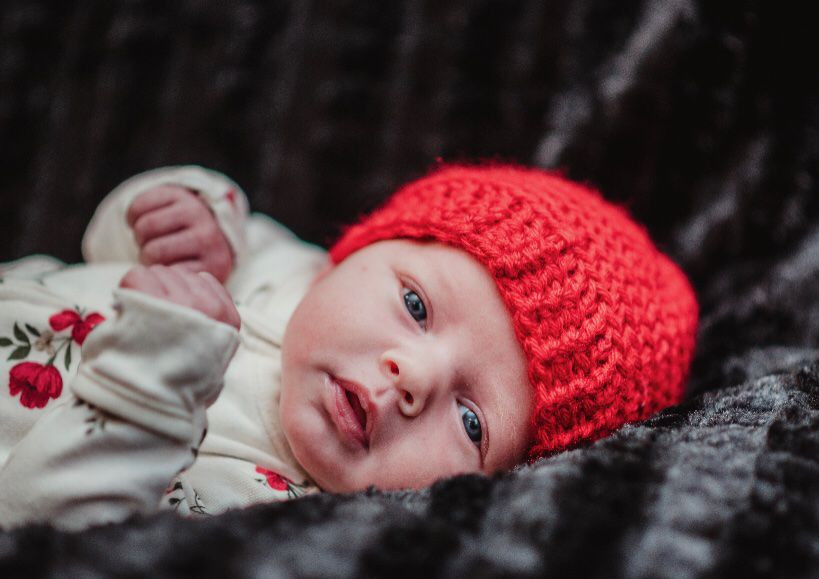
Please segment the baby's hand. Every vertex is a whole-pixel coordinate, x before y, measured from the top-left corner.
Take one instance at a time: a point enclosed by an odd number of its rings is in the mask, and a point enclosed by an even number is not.
[[[240,317],[231,297],[222,285],[210,274],[206,272],[195,273],[181,266],[171,266],[153,265],[148,267],[137,266],[129,270],[121,280],[120,287],[140,291],[161,299],[200,311],[210,318],[227,324],[239,329],[241,324]]]
[[[140,252],[140,262],[145,265],[178,265],[195,272],[208,272],[222,283],[228,278],[233,268],[233,259],[230,247],[213,214],[203,200],[186,188],[173,185],[162,185],[143,192],[133,201],[127,212],[127,223],[132,227]]]

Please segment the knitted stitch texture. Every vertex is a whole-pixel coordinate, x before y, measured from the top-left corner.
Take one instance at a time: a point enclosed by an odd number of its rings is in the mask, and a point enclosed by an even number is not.
[[[600,438],[628,422],[639,420],[681,400],[695,346],[698,306],[692,289],[684,273],[654,246],[644,229],[636,224],[623,209],[603,200],[597,192],[549,172],[513,166],[443,166],[428,176],[402,187],[385,205],[347,230],[329,252],[335,264],[362,247],[377,241],[398,238],[441,242],[467,251],[485,265],[497,284],[528,362],[528,377],[536,392],[532,417],[534,435],[529,447],[529,461]]]

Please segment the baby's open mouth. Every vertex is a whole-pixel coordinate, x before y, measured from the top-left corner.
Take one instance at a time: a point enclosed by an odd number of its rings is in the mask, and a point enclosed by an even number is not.
[[[333,384],[333,396],[335,408],[330,410],[334,413],[334,420],[339,431],[347,438],[366,449],[369,449],[369,435],[368,430],[372,430],[377,423],[377,408],[368,397],[368,390],[361,384],[332,375],[328,374],[329,381]]]
[[[367,418],[366,412],[356,394],[350,390],[345,389],[345,395],[350,405],[355,413],[364,432],[366,432]]]

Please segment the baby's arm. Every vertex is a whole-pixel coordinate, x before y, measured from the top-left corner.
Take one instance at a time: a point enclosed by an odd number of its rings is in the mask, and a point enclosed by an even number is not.
[[[83,237],[83,256],[87,262],[124,261],[149,265],[183,263],[191,269],[201,268],[223,281],[244,257],[247,245],[245,228],[248,212],[247,199],[237,184],[220,173],[194,166],[161,168],[140,174],[126,181],[111,192],[98,207]]]
[[[118,315],[97,327],[84,341],[82,364],[71,386],[72,394],[44,415],[15,447],[0,472],[0,527],[9,528],[32,522],[47,522],[64,529],[79,529],[89,525],[120,521],[134,514],[155,512],[171,479],[192,464],[206,428],[205,408],[217,398],[227,366],[238,344],[239,316],[224,288],[208,274],[195,274],[180,268],[155,266],[134,268],[122,279],[122,288],[116,291]]]

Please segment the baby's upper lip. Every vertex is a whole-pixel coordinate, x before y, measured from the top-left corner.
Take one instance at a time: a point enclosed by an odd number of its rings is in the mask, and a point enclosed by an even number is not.
[[[359,383],[345,378],[334,376],[333,379],[344,389],[349,391],[357,397],[365,413],[365,441],[368,446],[371,434],[378,415],[377,407],[371,398],[368,389]]]

